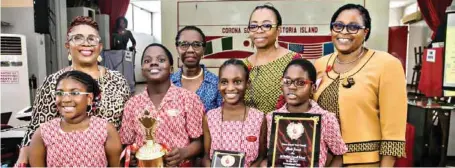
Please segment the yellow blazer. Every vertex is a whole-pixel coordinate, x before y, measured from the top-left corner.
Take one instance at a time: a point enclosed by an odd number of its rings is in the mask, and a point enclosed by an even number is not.
[[[314,98],[321,107],[336,114],[340,122],[342,136],[348,147],[348,153],[342,156],[344,164],[367,163],[371,163],[380,161],[380,155],[385,155],[401,157],[405,156],[405,134],[407,115],[407,95],[405,77],[400,61],[386,52],[370,50],[359,61],[355,67],[346,73],[339,74],[331,68],[334,63],[337,53],[336,52],[316,60],[315,65],[317,72],[318,80],[321,80]],[[355,83],[352,87],[346,88],[341,85],[349,78],[352,78]]]

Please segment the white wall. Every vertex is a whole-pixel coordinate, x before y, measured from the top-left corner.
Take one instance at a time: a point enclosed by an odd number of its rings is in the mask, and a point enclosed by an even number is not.
[[[143,52],[146,46],[155,42],[155,41],[154,37],[148,34],[135,32],[133,31],[132,33],[136,41],[136,46],[135,63],[135,67],[134,69],[136,82],[145,82],[145,80],[143,76],[142,77],[141,64],[141,60]],[[130,40],[128,46],[132,46],[131,42]]]
[[[404,9],[404,7],[399,7],[395,8],[390,8],[389,15],[389,27],[394,26],[399,26],[404,25],[401,22],[401,18],[403,17]]]
[[[413,3],[409,5],[407,5],[404,9],[404,15],[406,15],[416,12],[418,9],[418,5],[416,1],[415,3]]]
[[[407,72],[407,80],[408,84],[411,84],[412,80],[413,69],[415,65],[415,55],[414,48],[419,46],[426,47],[431,41],[431,37],[432,31],[428,26],[424,20],[415,23],[409,24],[408,23],[409,29],[408,39]],[[403,15],[407,15],[418,11],[418,5],[416,2],[404,7]]]
[[[154,39],[155,37],[155,42],[160,43],[161,43],[162,39],[162,32],[161,27],[162,21],[161,17],[161,12],[157,12],[152,14],[152,32]]]
[[[422,21],[417,22],[412,24],[409,24],[408,45],[407,66],[407,80],[408,84],[411,84],[412,79],[413,69],[415,65],[415,56],[414,47],[420,47],[418,46],[426,47],[431,41],[431,33],[432,33],[431,29],[427,26],[426,22],[422,20]]]
[[[365,0],[366,7],[369,11],[372,18],[372,26],[373,24],[372,32],[370,39],[367,43],[368,47],[379,50],[387,51],[388,43],[389,10],[389,0]],[[178,30],[177,25],[177,2],[182,1],[189,1],[187,0],[163,0],[161,3],[162,27],[163,32],[162,33],[162,43],[169,48],[174,56],[175,61],[177,58],[177,54],[174,43],[175,36]],[[240,5],[234,6],[229,3],[239,3],[238,1],[234,2],[230,1],[219,1],[226,3],[221,7],[231,8],[232,11],[237,11],[236,13],[222,13],[212,10],[212,13],[204,13],[208,19],[198,18],[193,19],[197,23],[205,21],[209,24],[207,20],[213,20],[212,17],[218,17],[223,16],[228,17],[235,21],[248,19],[250,11],[238,11],[243,7]],[[315,14],[313,15],[300,16],[283,18],[282,20],[299,23],[296,19],[312,20],[312,22],[317,22],[311,19],[316,16],[316,12],[309,12]],[[321,12],[317,13],[317,15],[323,15],[327,18],[331,17],[334,11],[329,13]],[[353,0],[346,1],[333,1],[339,3],[358,2]],[[321,10],[325,11],[329,7],[321,5]],[[296,4],[304,4],[300,1],[295,1]],[[258,4],[264,4],[268,1],[258,2]],[[326,20],[327,24],[323,26],[328,26],[330,19]],[[289,11],[279,11],[282,13],[289,13]],[[276,4],[282,1],[271,1]],[[318,1],[312,0],[310,1],[314,3]],[[321,2],[321,4],[327,4],[327,2]],[[200,9],[205,11],[211,9],[204,9]],[[250,3],[252,2],[245,1],[245,3]],[[186,11],[178,11],[181,13]],[[326,29],[320,31],[327,31]],[[241,16],[238,15],[242,12]]]

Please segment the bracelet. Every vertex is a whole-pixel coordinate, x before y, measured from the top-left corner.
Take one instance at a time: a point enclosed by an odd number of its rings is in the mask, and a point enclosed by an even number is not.
[[[17,163],[13,166],[17,168],[27,167],[27,163]]]

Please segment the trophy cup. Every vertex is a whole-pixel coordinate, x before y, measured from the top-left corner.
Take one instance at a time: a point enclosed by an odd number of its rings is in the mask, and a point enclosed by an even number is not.
[[[165,154],[165,149],[159,144],[154,142],[154,133],[156,129],[157,124],[157,120],[154,119],[148,115],[150,113],[147,111],[145,111],[146,116],[139,118],[139,120],[144,127],[145,128],[146,138],[146,144],[139,149],[136,154],[136,157],[138,161],[138,167],[164,167],[164,164],[163,157]]]

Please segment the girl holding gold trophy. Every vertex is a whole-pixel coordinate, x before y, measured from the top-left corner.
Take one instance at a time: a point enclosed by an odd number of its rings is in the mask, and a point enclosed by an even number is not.
[[[147,87],[143,92],[131,98],[126,104],[120,132],[121,141],[124,145],[133,145],[127,148],[125,157],[129,157],[129,152],[135,152],[132,148],[140,147],[136,154],[138,161],[140,167],[172,167],[179,166],[184,167],[193,165],[193,158],[202,152],[202,144],[201,140],[202,132],[202,119],[204,112],[204,107],[198,96],[194,93],[171,84],[170,78],[173,62],[172,56],[168,49],[162,45],[154,43],[146,47],[143,53],[142,60],[142,73],[147,81]]]

